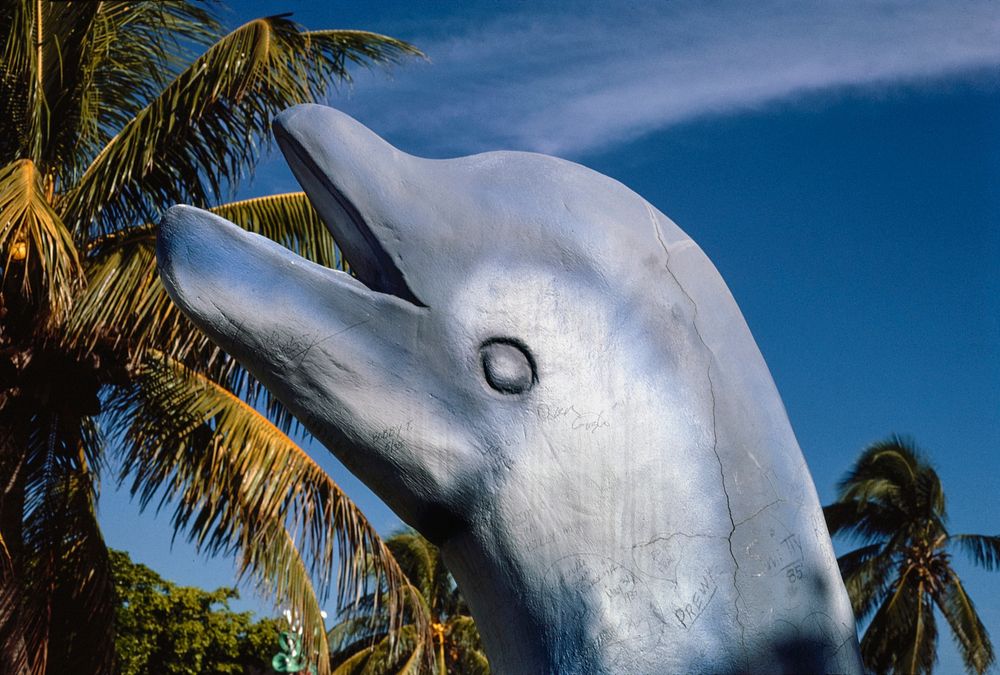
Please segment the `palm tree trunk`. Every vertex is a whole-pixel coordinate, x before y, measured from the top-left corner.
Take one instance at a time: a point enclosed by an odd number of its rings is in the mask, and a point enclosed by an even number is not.
[[[20,675],[28,672],[28,656],[23,631],[24,625],[19,622],[20,589],[19,584],[23,543],[22,534],[25,493],[24,467],[27,443],[26,412],[12,401],[0,413],[0,672]]]

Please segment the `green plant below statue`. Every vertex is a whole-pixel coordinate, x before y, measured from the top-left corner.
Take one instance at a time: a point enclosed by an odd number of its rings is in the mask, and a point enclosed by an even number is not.
[[[439,549],[417,533],[405,532],[391,537],[385,541],[416,593],[412,597],[422,604],[416,610],[429,616],[434,636],[434,675],[487,675],[490,671],[473,618],[441,556]],[[402,627],[397,645],[392,642],[389,632],[390,617],[386,616],[384,599],[374,593],[362,598],[360,615],[343,620],[329,631],[328,640],[332,651],[331,662],[335,675],[379,675],[386,673],[409,672],[406,668],[425,660],[424,645],[413,625],[408,623]],[[375,624],[365,616],[371,608],[377,618]],[[407,610],[410,615],[415,609],[411,607]]]

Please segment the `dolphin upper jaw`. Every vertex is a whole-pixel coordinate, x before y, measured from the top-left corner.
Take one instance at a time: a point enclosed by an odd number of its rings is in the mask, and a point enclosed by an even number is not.
[[[387,252],[358,208],[330,176],[347,172],[337,167],[336,158],[324,152],[324,146],[317,146],[315,137],[307,132],[312,128],[313,117],[323,114],[324,108],[317,106],[302,106],[286,110],[277,117],[273,126],[276,139],[293,173],[351,263],[354,273],[371,289],[396,296],[418,306],[426,306],[413,294],[396,259]],[[365,130],[356,134],[362,137],[359,141],[374,146],[385,144]]]

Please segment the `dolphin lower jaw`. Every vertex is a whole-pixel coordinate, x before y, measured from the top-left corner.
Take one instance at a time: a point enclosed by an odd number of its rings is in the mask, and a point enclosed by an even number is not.
[[[688,550],[693,564],[714,560],[723,561],[720,565],[706,565],[700,574],[676,580],[650,578],[624,566],[584,563],[577,559],[519,568],[497,563],[500,558],[465,530],[442,545],[443,554],[473,611],[495,673],[661,673],[665,672],[734,673],[854,672],[858,667],[853,618],[824,613],[796,600],[796,596],[776,593],[767,578],[779,574],[784,581],[791,573],[801,587],[799,598],[824,586],[832,593],[834,580],[818,558],[809,552],[799,566],[769,569],[760,560],[740,559],[738,567],[730,558],[726,537],[707,537],[707,545]],[[764,605],[748,591],[756,587],[768,595],[770,605]],[[740,575],[739,565],[752,572]]]
[[[625,567],[592,564],[584,557],[514,569],[496,565],[497,558],[470,541],[470,535],[463,534],[447,542],[442,549],[446,559],[471,607],[496,673],[599,673],[724,672],[726,665],[742,660],[736,622],[722,610],[724,603],[732,602],[732,593],[710,589],[716,593],[700,611],[692,630],[679,622],[676,614],[684,612],[684,601],[676,599],[676,586],[669,580],[645,580],[640,582]],[[610,578],[618,583],[603,585]]]
[[[359,475],[407,521],[443,541],[461,526],[461,516],[446,507],[460,477],[453,470],[464,463],[440,458],[463,456],[473,445],[459,434],[445,404],[415,393],[429,382],[408,382],[399,365],[422,360],[411,352],[428,311],[398,297],[374,291],[350,275],[309,263],[266,238],[248,232],[211,213],[188,206],[172,207],[161,221],[157,247],[161,278],[167,291],[186,315],[218,344],[235,357],[352,470]]]
[[[355,475],[364,477],[364,483],[407,524],[421,532],[436,545],[440,545],[468,527],[466,512],[454,506],[471,502],[468,498],[458,496],[470,482],[468,473],[475,469],[472,443],[462,435],[442,430],[448,425],[449,412],[436,406],[424,407],[397,383],[395,394],[382,395],[374,402],[368,393],[373,390],[392,392],[393,386],[373,387],[367,383],[332,393],[328,381],[318,383],[326,393],[325,404],[316,406],[316,396],[309,396],[300,402],[286,392],[284,399],[293,401],[290,407],[313,434]]]

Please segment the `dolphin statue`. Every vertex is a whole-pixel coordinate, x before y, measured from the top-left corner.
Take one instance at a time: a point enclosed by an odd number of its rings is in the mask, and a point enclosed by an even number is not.
[[[161,221],[157,250],[161,279],[172,298],[199,327],[250,370],[348,467],[408,523],[439,546],[473,612],[494,670],[499,673],[862,673],[855,623],[811,478],[769,371],[727,286],[701,249],[667,217],[621,183],[572,162],[534,153],[494,152],[446,160],[422,159],[400,151],[345,114],[325,106],[303,105],[284,111],[274,122],[275,137],[298,180],[351,263],[353,275],[315,265],[206,211],[174,206]]]

